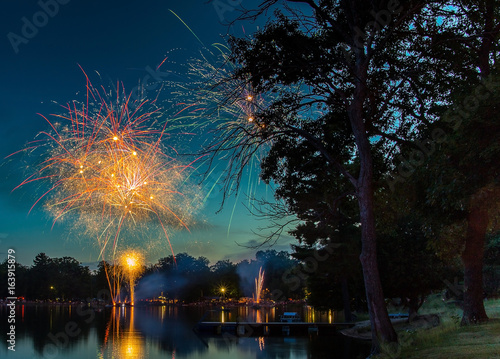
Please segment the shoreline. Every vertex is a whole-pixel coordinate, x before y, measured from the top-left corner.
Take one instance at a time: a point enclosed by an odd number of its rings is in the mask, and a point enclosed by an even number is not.
[[[403,330],[412,331],[431,328],[440,325],[441,320],[438,314],[418,315],[411,323],[408,323],[408,318],[396,318],[390,320],[397,332]],[[339,333],[347,337],[364,341],[371,341],[372,337],[371,329],[371,325],[369,320],[356,322],[354,327],[340,330]]]

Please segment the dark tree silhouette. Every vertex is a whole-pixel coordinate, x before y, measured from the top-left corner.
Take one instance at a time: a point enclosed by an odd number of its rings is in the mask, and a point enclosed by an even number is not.
[[[232,138],[218,138],[213,147],[214,152],[233,151],[231,169],[237,174],[227,178],[239,178],[249,157],[256,152],[249,149],[267,143],[284,143],[282,139],[288,140],[290,150],[302,146],[313,148],[316,154],[324,158],[325,168],[337,178],[332,183],[346,182],[352,190],[343,197],[354,194],[358,205],[362,247],[360,256],[373,335],[373,352],[377,352],[379,340],[392,343],[398,339],[388,316],[384,300],[377,262],[374,203],[374,153],[377,147],[387,151],[396,143],[404,142],[414,134],[417,124],[432,122],[433,110],[445,101],[447,91],[441,91],[450,72],[440,61],[426,56],[433,39],[420,31],[423,24],[440,27],[422,11],[429,1],[394,1],[364,2],[359,1],[267,0],[257,10],[244,13],[241,19],[254,19],[275,7],[279,9],[266,27],[248,39],[234,39],[230,41],[232,54],[230,59],[241,66],[236,68],[232,79],[247,83],[255,93],[260,95],[273,94],[265,108],[256,110],[250,121],[255,130],[248,129],[248,124],[242,125],[239,133],[247,134],[253,139],[238,143],[240,151],[231,146]],[[223,131],[225,135],[238,133],[238,128]],[[411,47],[412,42],[418,42],[419,46]],[[235,91],[233,96],[239,96],[241,92]]]

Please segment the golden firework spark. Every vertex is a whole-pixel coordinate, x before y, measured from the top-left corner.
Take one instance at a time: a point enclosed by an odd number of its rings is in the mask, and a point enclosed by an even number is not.
[[[190,213],[194,213],[193,205],[196,201],[189,197],[191,190],[187,183],[189,164],[181,164],[176,158],[176,153],[171,143],[164,112],[157,105],[155,100],[143,99],[134,101],[126,93],[122,85],[118,84],[116,90],[108,92],[94,88],[87,76],[87,94],[85,104],[74,101],[64,106],[64,113],[52,115],[48,117],[41,115],[50,126],[50,130],[42,132],[27,150],[42,159],[35,171],[17,187],[35,182],[50,183],[31,208],[44,199],[47,209],[54,215],[54,223],[64,217],[71,218],[97,239],[102,260],[109,251],[113,266],[121,233],[139,233],[144,235],[158,224],[174,254],[166,227],[186,227]]]
[[[206,161],[200,162],[199,169],[207,178],[205,202],[218,187],[223,194],[223,202],[233,194],[237,195],[233,207],[233,214],[238,203],[240,184],[246,183],[247,206],[251,207],[258,187],[261,182],[256,170],[260,166],[260,162],[273,140],[273,127],[265,123],[261,115],[273,94],[260,93],[247,81],[235,78],[232,74],[236,66],[228,56],[229,50],[224,44],[214,44],[212,48],[204,48],[198,57],[187,62],[188,69],[186,75],[189,80],[184,83],[171,83],[177,97],[176,101],[178,110],[175,115],[176,120],[191,128],[193,132],[200,132],[201,138],[206,140],[202,147],[202,153],[207,154]],[[228,234],[232,220],[232,213],[228,228]]]
[[[129,280],[130,299],[130,303],[133,307],[134,303],[134,294],[135,284],[136,280],[139,276],[144,270],[144,258],[143,254],[139,251],[135,250],[128,250],[122,254],[120,260],[120,264],[122,269],[125,276]]]

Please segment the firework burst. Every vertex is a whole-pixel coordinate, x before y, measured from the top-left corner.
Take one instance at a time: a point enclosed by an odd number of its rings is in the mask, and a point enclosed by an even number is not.
[[[175,118],[187,128],[191,128],[193,132],[201,134],[200,138],[204,142],[201,155],[209,155],[198,167],[209,181],[205,180],[206,188],[206,200],[215,188],[219,187],[223,195],[223,203],[229,194],[239,193],[240,184],[244,175],[248,179],[246,191],[249,203],[254,197],[260,180],[255,173],[272,140],[272,133],[260,115],[265,109],[268,94],[264,95],[255,91],[249,82],[237,79],[232,74],[236,66],[228,58],[226,46],[219,44],[214,44],[215,52],[205,48],[198,57],[188,62],[187,82],[173,84],[177,107]]]
[[[235,68],[224,51],[225,48],[217,44],[216,48],[219,54],[217,55],[209,51],[207,54],[203,53],[197,58],[188,63],[188,76],[190,81],[188,86],[177,85],[180,89],[179,94],[184,100],[179,101],[180,110],[178,114],[190,120],[194,127],[208,128],[214,133],[218,134],[217,138],[231,138],[229,142],[223,144],[219,141],[222,150],[245,147],[252,145],[247,140],[251,138],[255,139],[262,136],[266,126],[258,117],[259,112],[263,110],[265,105],[264,97],[253,89],[249,82],[233,78],[232,72]]]
[[[156,99],[132,101],[131,96],[126,94],[123,85],[117,84],[116,89],[108,92],[94,88],[86,75],[87,81],[86,103],[72,102],[63,107],[63,114],[56,114],[48,117],[42,116],[50,126],[50,130],[40,133],[26,150],[42,159],[35,172],[21,183],[18,187],[35,182],[49,183],[48,187],[31,208],[42,200],[54,218],[54,223],[65,217],[73,218],[78,226],[82,226],[94,235],[100,247],[100,256],[105,260],[105,253],[109,253],[114,264],[121,233],[141,232],[142,236],[153,227],[159,225],[173,253],[166,227],[186,227],[196,201],[192,196],[193,189],[186,182],[191,164],[181,164],[175,159],[176,153],[172,146],[165,146],[165,142],[171,141],[163,111],[156,105]]]

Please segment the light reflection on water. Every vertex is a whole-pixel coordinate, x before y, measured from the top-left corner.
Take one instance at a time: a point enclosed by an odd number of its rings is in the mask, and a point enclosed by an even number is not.
[[[196,359],[267,359],[337,358],[348,359],[359,357],[366,357],[368,346],[354,343],[339,336],[286,337],[282,336],[245,337],[208,335],[198,335],[192,329],[198,320],[202,318],[208,308],[194,307],[118,307],[106,309],[79,308],[66,306],[32,305],[25,305],[16,307],[16,352],[7,351],[7,311],[5,306],[0,306],[0,338],[3,344],[0,345],[0,357],[13,358],[55,359],[60,358],[83,359],[95,358],[102,359],[145,359],[149,358]],[[258,310],[246,307],[219,312],[213,312],[215,320],[228,322],[243,318],[248,321],[263,322],[276,321],[284,308],[262,308]],[[330,321],[336,317],[331,313],[316,313],[310,308],[304,308],[300,312],[305,320]]]
[[[112,307],[106,328],[106,334],[103,345],[101,347],[101,353],[100,358],[144,359],[148,357],[146,348],[145,339],[141,332],[136,329],[134,321],[135,308]]]

